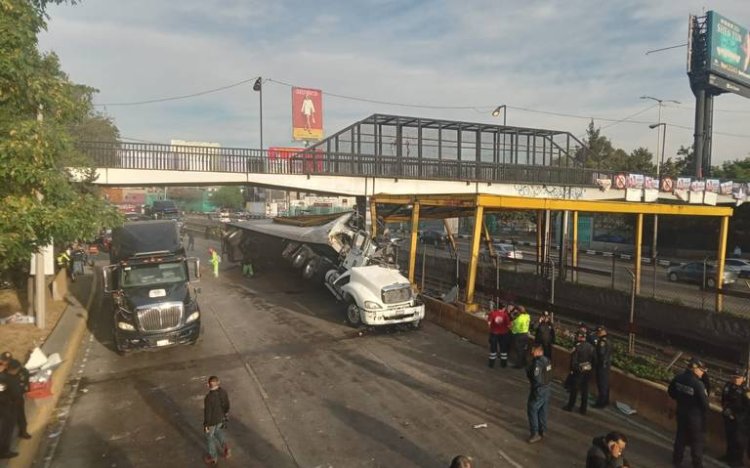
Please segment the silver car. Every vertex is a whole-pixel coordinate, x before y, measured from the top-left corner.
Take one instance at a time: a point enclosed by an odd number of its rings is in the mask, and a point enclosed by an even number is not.
[[[667,270],[667,276],[670,281],[677,282],[677,281],[701,284],[705,274],[705,286],[709,288],[716,288],[716,269],[714,265],[701,262],[691,262],[682,265],[669,267]],[[723,285],[735,283],[738,277],[737,271],[729,268],[725,268],[723,276]]]

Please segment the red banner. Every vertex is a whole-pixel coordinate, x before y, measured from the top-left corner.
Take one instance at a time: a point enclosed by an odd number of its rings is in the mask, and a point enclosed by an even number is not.
[[[294,140],[320,141],[323,137],[323,122],[322,91],[315,89],[311,89],[292,87],[292,135]]]

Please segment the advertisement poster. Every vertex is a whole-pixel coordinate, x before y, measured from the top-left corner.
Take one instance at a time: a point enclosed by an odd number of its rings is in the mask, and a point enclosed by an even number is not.
[[[687,190],[690,188],[690,184],[692,179],[688,177],[680,177],[676,179],[678,180],[677,181],[675,190]]]
[[[706,185],[705,189],[707,192],[718,193],[719,193],[720,187],[720,180],[718,179],[710,179],[706,180]]]
[[[642,189],[643,188],[644,180],[644,175],[640,174],[629,174],[628,179],[628,188]]]
[[[729,181],[721,183],[720,188],[721,186],[721,194],[724,195],[729,195],[732,193],[733,183],[732,181]]]
[[[705,189],[706,185],[705,181],[693,181],[690,185],[690,191],[695,192],[703,192]]]
[[[653,190],[658,190],[660,186],[659,179],[653,177],[647,176],[644,179],[644,189]]]
[[[323,137],[323,122],[322,91],[315,89],[300,88],[292,87],[292,134],[293,140],[300,141],[320,141]]]
[[[709,67],[711,71],[741,85],[750,86],[750,30],[733,22],[713,11],[708,11]]]

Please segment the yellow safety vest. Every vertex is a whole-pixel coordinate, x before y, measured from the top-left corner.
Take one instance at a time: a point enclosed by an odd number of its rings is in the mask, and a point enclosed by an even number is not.
[[[529,332],[530,322],[530,316],[528,313],[519,314],[512,322],[511,331],[514,334],[521,334]]]

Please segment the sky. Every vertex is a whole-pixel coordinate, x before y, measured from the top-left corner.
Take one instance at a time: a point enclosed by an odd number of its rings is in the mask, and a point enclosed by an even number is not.
[[[641,146],[655,151],[659,136],[647,126],[658,121],[658,104],[639,98],[645,95],[681,103],[665,103],[660,120],[667,123],[665,157],[673,156],[681,145],[691,145],[695,103],[686,74],[686,47],[646,55],[646,51],[686,43],[688,16],[711,9],[740,24],[750,26],[749,0],[680,1],[626,0],[605,3],[600,0],[470,0],[466,2],[414,0],[321,0],[314,2],[282,0],[84,0],[76,5],[49,6],[48,30],[39,37],[42,50],[55,52],[72,80],[99,89],[95,102],[116,121],[123,138],[168,143],[172,139],[217,142],[224,146],[259,147],[259,95],[252,90],[253,82],[194,98],[147,105],[113,105],[201,92],[263,76],[263,146],[291,146],[291,91],[288,84],[323,90],[325,133],[330,134],[372,114],[379,113],[501,124],[490,112],[499,105],[506,104],[508,125],[568,131],[581,138],[591,119],[615,145],[629,151]],[[750,156],[750,99],[727,93],[715,99],[713,164]],[[637,122],[616,122],[627,117]]]

